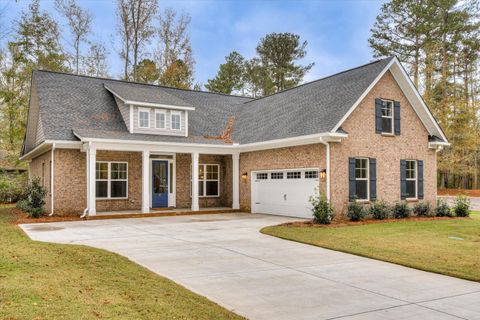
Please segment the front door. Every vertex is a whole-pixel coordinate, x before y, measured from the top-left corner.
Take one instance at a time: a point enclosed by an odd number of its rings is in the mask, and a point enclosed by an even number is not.
[[[168,207],[168,161],[160,160],[153,160],[152,163],[152,207],[157,208]]]

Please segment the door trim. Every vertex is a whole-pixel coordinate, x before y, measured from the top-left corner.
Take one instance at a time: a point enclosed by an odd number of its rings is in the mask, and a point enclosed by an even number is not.
[[[150,158],[149,165],[149,188],[151,193],[150,198],[150,208],[154,207],[153,206],[153,196],[152,198],[153,184],[152,173],[153,161],[157,160],[166,161],[168,162],[168,173],[169,177],[168,182],[168,191],[169,189],[168,198],[168,207],[176,207],[176,154],[168,153],[161,153],[153,155],[165,155],[172,156],[173,154],[173,159],[162,159]],[[171,172],[170,167],[171,163],[172,165],[173,172]],[[173,185],[172,187],[171,182]]]

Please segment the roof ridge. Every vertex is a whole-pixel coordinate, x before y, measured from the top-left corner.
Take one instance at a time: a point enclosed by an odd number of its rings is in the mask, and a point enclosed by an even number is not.
[[[74,74],[66,72],[54,71],[42,69],[34,69],[33,72],[41,72],[59,74],[76,77],[80,77],[111,81],[120,82],[131,84],[136,84],[140,85],[151,86],[159,88],[163,88],[182,91],[196,92],[201,93],[205,93],[224,96],[230,97],[250,99],[254,99],[253,98],[245,96],[228,94],[215,92],[206,91],[191,89],[177,88],[161,85],[152,84],[148,83],[144,83],[119,79],[108,78],[104,77],[98,77],[78,74]]]
[[[247,104],[253,102],[270,97],[292,90],[320,81],[325,80],[332,77],[348,72],[368,66],[372,64],[378,63],[383,61],[388,60],[395,58],[395,56],[391,56],[382,59],[378,59],[374,61],[358,66],[338,72],[318,79],[310,81],[288,89],[278,92],[262,97],[251,100],[243,103],[243,104]]]

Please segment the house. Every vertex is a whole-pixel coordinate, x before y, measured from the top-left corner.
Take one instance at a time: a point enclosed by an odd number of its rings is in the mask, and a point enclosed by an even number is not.
[[[423,200],[434,203],[436,199],[436,153],[449,144],[444,134],[396,57],[391,57],[370,63],[269,96],[257,99],[114,80],[43,71],[33,72],[27,130],[21,158],[30,161],[30,176],[39,176],[48,190],[46,209],[54,214],[76,214],[86,211],[90,216],[102,211],[137,210],[148,212],[153,208],[190,208],[194,211],[210,207],[229,207],[246,211],[301,217],[311,217],[309,198],[318,189],[328,197],[338,212],[342,212],[348,202],[354,199],[367,203],[379,199],[391,202],[403,199],[412,202]]]

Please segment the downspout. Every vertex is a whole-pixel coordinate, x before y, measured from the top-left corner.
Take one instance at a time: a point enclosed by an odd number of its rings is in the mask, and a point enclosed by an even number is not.
[[[49,215],[49,216],[53,216],[54,212],[54,170],[55,166],[54,161],[55,147],[55,143],[53,143],[51,153],[51,161],[50,176],[51,180],[50,185],[51,190],[50,191],[51,201],[50,199],[51,205],[51,212]]]
[[[330,146],[329,142],[323,141],[322,137],[321,139],[320,137],[320,143],[324,144],[326,147],[326,197],[329,202],[330,200]]]

